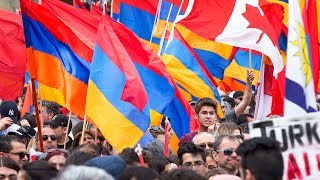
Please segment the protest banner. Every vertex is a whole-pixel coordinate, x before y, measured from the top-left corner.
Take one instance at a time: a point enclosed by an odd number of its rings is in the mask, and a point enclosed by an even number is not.
[[[320,113],[310,113],[301,116],[291,117],[284,117],[266,120],[264,121],[255,121],[249,124],[250,132],[251,137],[272,137],[280,142],[281,149],[284,161],[284,174],[283,179],[319,179],[320,177],[320,127],[318,128],[320,124]]]

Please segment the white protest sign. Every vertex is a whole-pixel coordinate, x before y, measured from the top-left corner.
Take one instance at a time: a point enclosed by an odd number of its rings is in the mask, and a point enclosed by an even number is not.
[[[284,173],[284,179],[320,179],[320,113],[310,113],[302,116],[290,117],[288,118],[284,117],[278,118],[262,121],[255,121],[249,124],[250,132],[251,137],[273,137],[281,143],[281,148],[285,166]]]

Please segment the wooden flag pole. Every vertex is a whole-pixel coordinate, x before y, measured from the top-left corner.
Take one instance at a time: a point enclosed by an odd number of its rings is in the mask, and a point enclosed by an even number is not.
[[[250,71],[252,68],[252,53],[250,48],[249,50],[249,65]]]
[[[83,144],[84,134],[86,127],[87,122],[87,118],[85,114],[84,120],[82,132],[80,143],[80,145]]]
[[[40,120],[38,104],[37,99],[35,84],[33,77],[31,80],[32,92],[32,96],[35,110],[36,114],[36,118],[38,131],[38,138],[40,145],[40,151],[43,152],[44,152],[43,142],[41,129],[42,127],[42,122]]]
[[[68,120],[67,127],[67,131],[64,142],[64,149],[66,149],[66,146],[68,137],[68,133],[71,119],[71,111],[69,110]]]

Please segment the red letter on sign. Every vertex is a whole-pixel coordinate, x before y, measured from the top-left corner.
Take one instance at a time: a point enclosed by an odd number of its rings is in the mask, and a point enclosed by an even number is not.
[[[301,172],[294,156],[291,152],[289,155],[287,175],[288,180],[289,179],[297,179],[301,180],[303,179],[302,176]]]

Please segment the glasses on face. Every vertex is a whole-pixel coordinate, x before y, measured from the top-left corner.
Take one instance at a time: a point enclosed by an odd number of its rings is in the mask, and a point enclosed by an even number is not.
[[[205,142],[207,143],[203,143],[196,145],[203,149],[206,149],[207,145],[211,150],[213,147],[213,143],[209,142]]]
[[[182,165],[183,167],[188,168],[192,168],[194,166],[197,168],[203,167],[204,163],[203,161],[196,161],[194,162],[187,162]]]
[[[0,180],[5,179],[13,180],[17,180],[17,175],[15,174],[3,175],[5,174],[0,174]]]
[[[21,159],[25,158],[26,155],[28,159],[28,156],[26,152],[19,152],[15,153],[11,152],[9,153],[15,155],[19,156],[20,160]]]
[[[42,137],[43,141],[47,141],[49,138],[49,136],[52,141],[53,141],[57,140],[57,136],[55,135],[43,135]]]
[[[226,148],[228,149],[220,150],[216,150],[216,152],[223,152],[223,154],[227,156],[231,156],[233,153],[234,152],[237,150],[232,148]]]

